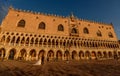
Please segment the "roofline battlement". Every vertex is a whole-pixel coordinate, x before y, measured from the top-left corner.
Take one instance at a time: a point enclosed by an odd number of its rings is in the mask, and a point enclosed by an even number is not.
[[[25,10],[14,8],[12,5],[11,7],[10,5],[9,10],[14,10],[20,12],[25,12],[34,14],[39,15],[51,16],[55,17],[64,18],[70,18],[70,16],[62,16],[55,14],[44,13],[40,12],[36,12],[29,10]],[[92,23],[96,23],[101,24],[114,26],[113,25],[112,23],[99,22],[94,20],[89,20],[81,18],[75,17],[77,19],[81,21],[89,22]]]
[[[62,18],[69,18],[66,16],[62,16],[54,14],[43,13],[41,12],[36,12],[29,10],[25,10],[14,8],[11,6],[10,5],[9,10],[13,10],[21,12],[25,12],[34,14],[38,15],[42,15],[51,16]]]

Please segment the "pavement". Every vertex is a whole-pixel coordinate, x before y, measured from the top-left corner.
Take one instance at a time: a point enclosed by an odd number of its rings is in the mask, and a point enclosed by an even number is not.
[[[5,61],[0,61],[0,76],[120,76],[120,61],[118,60],[87,60],[73,61],[75,60],[69,61],[61,61],[47,62],[42,65],[32,65],[38,61],[21,61],[11,60],[7,60]]]

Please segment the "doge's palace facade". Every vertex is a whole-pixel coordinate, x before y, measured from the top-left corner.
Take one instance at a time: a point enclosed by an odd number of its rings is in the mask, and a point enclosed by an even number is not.
[[[59,16],[46,14],[33,12],[29,11],[15,9],[11,7],[10,6],[8,13],[4,19],[0,27],[0,58],[9,59],[31,60],[37,60],[43,56],[46,58],[44,59],[51,61],[55,59],[58,60],[72,60],[91,59],[112,59],[116,53],[120,57],[120,53],[118,40],[112,24],[108,24],[97,22],[80,19],[79,19],[73,15],[73,14],[68,17]]]

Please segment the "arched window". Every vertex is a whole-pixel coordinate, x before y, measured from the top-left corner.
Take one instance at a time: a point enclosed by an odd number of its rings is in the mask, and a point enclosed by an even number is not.
[[[102,36],[101,31],[98,30],[97,32],[97,36],[101,37]]]
[[[41,22],[39,25],[38,29],[45,29],[45,25],[46,26],[44,22]]]
[[[108,34],[109,38],[113,38],[113,35],[110,31]]]
[[[5,35],[4,35],[1,40],[1,42],[5,42]]]
[[[23,19],[19,21],[17,25],[19,27],[25,27],[25,19],[24,21]]]
[[[64,31],[64,28],[62,24],[58,25],[58,31]]]
[[[75,33],[76,34],[77,33],[77,29],[73,28],[71,33]]]
[[[89,30],[85,27],[83,30],[83,31],[85,34],[89,34]]]

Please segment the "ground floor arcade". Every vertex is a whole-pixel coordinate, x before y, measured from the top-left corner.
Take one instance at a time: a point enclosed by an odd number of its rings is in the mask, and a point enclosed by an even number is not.
[[[114,58],[114,55],[120,56],[120,51],[115,51],[111,49],[112,50],[106,49],[99,49],[101,50],[96,49],[98,50],[94,49],[95,50],[89,49],[73,49],[75,50],[71,49],[65,49],[57,48],[59,49],[44,48],[46,49],[40,48],[23,48],[11,47],[7,48],[1,47],[0,50],[0,59],[4,59],[8,60],[9,59],[14,60],[12,59],[21,60],[37,60],[43,57],[46,58],[44,59],[48,61],[59,60],[73,60],[88,59],[110,59]]]

